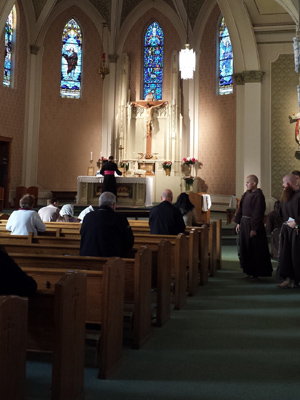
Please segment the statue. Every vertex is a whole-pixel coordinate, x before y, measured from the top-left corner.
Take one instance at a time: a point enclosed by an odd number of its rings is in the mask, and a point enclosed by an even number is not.
[[[135,107],[140,107],[144,109],[144,113],[146,125],[147,136],[146,155],[151,154],[152,129],[153,119],[153,109],[165,106],[169,103],[168,102],[162,101],[156,101],[152,103],[152,104],[148,102],[144,105],[142,102],[132,102],[131,105]]]
[[[296,122],[295,131],[295,139],[298,145],[300,145],[300,121],[300,112],[296,114],[293,111],[292,116],[289,116],[290,123],[292,123]]]

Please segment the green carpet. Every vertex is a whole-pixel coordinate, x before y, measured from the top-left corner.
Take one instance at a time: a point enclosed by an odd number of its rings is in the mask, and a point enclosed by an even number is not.
[[[300,395],[299,369],[300,331],[299,315],[300,290],[290,289],[280,289],[276,287],[275,274],[273,278],[262,278],[258,281],[245,279],[240,269],[234,246],[223,246],[223,269],[217,272],[216,278],[210,278],[208,284],[200,289],[196,296],[188,299],[186,307],[179,311],[172,311],[172,318],[163,328],[153,328],[153,336],[144,348],[136,351],[124,346],[124,362],[109,381],[96,380],[96,368],[85,368],[85,400],[167,400],[171,399],[186,400],[260,400],[264,399],[281,400],[298,399]],[[51,368],[47,363],[27,362],[27,399],[50,399]]]

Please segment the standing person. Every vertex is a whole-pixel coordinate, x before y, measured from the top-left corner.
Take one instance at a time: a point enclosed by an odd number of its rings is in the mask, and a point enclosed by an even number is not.
[[[105,176],[104,177],[102,191],[102,193],[106,192],[110,192],[114,194],[116,197],[117,193],[116,182],[114,174],[115,172],[119,175],[121,176],[122,172],[118,169],[117,165],[114,161],[114,157],[110,156],[108,162],[104,163],[100,171],[100,174]]]
[[[279,248],[279,241],[280,231],[283,223],[283,219],[281,215],[280,214],[280,202],[278,199],[274,204],[274,210],[267,215],[266,218],[266,233],[271,236],[271,257],[276,260],[278,260]]]
[[[162,194],[161,198],[162,202],[158,205],[152,208],[149,215],[149,219],[150,233],[153,234],[176,235],[179,233],[185,233],[185,224],[182,216],[180,210],[172,205],[173,195],[171,190],[165,189]]]
[[[291,173],[296,176],[297,184],[298,188],[300,185],[300,172],[299,170],[295,170]]]
[[[284,222],[281,229],[280,236],[279,260],[278,265],[278,275],[284,279],[284,281],[276,286],[281,287],[279,288],[299,287],[300,277],[300,236],[297,229],[300,224],[300,190],[298,186],[298,182],[295,174],[290,174],[283,177],[283,189],[284,189],[280,205],[280,213],[282,216]],[[292,281],[294,282],[292,286]]]
[[[81,234],[80,255],[83,256],[109,257],[114,256],[119,257],[124,256],[126,252],[132,248],[134,241],[134,237],[130,226],[127,220],[127,218],[115,212],[116,202],[116,197],[113,193],[107,192],[103,192],[99,198],[99,204],[100,208],[98,210],[88,213],[84,218],[80,232]]]
[[[37,212],[33,210],[33,206],[35,201],[35,196],[27,194],[21,198],[19,203],[20,207],[19,211],[14,211],[10,216],[8,220],[6,226],[6,230],[11,231],[11,235],[28,235],[30,231],[36,236],[38,233],[38,231],[42,232],[46,231],[46,227]]]
[[[174,206],[179,209],[183,217],[186,226],[190,226],[197,225],[197,215],[195,210],[195,206],[193,204],[189,199],[189,197],[187,193],[183,192],[178,197],[176,202]]]
[[[59,211],[60,211],[58,207],[58,202],[56,198],[50,198],[52,199],[47,199],[47,206],[41,208],[38,212],[39,216],[41,217],[42,221],[47,222],[55,222],[57,219],[59,215]]]
[[[261,189],[257,188],[258,182],[258,178],[254,175],[249,175],[246,179],[246,186],[247,190],[243,195],[241,199],[239,209],[233,222],[237,223],[236,231],[239,235],[239,253],[240,265],[247,277],[272,276],[272,268],[270,256],[266,234],[264,226],[264,214],[266,207],[265,198]]]

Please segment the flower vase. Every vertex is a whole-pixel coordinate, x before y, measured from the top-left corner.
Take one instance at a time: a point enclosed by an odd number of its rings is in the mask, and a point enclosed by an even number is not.
[[[184,172],[185,176],[190,176],[191,174],[191,166],[186,164],[184,167]]]
[[[166,168],[165,171],[166,176],[170,176],[171,169],[170,168]]]
[[[188,192],[192,192],[193,190],[193,183],[191,183],[185,182],[185,191]]]

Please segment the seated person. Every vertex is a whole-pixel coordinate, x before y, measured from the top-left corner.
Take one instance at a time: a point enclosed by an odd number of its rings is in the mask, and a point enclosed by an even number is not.
[[[6,225],[7,230],[11,231],[11,235],[28,235],[30,231],[35,235],[37,235],[39,231],[42,232],[46,231],[46,227],[37,212],[33,210],[33,206],[35,201],[35,196],[27,194],[21,198],[19,203],[20,207],[19,211],[14,211],[9,218]]]
[[[47,206],[41,208],[38,212],[39,216],[41,217],[42,221],[47,222],[55,222],[57,219],[59,215],[59,211],[60,211],[58,207],[58,202],[56,198],[50,198],[52,199],[47,199]]]
[[[176,235],[185,232],[185,224],[182,216],[180,210],[172,205],[173,195],[171,190],[165,189],[162,194],[161,198],[162,202],[158,205],[152,208],[149,215],[150,234]]]
[[[59,215],[57,219],[57,222],[77,222],[79,221],[75,218],[74,217],[74,207],[70,204],[65,204],[61,209],[59,213]]]
[[[178,197],[176,203],[173,205],[180,210],[182,216],[186,226],[190,226],[197,225],[197,216],[196,212],[195,207],[191,202],[187,193],[183,192]]]
[[[0,295],[30,296],[36,293],[37,288],[37,284],[35,280],[31,277],[26,274],[2,248],[0,248]]]
[[[94,211],[94,209],[91,204],[88,208],[87,206],[84,210],[82,210],[78,217],[79,222],[81,222],[82,223],[84,218],[89,212]]]
[[[115,212],[116,204],[116,196],[110,192],[103,192],[99,198],[99,209],[93,212],[88,213],[84,218],[80,233],[81,233],[80,256],[91,256],[106,257],[117,256],[121,257],[132,248],[134,241],[134,237],[130,226],[126,217]]]
[[[276,260],[278,260],[279,246],[279,237],[281,228],[283,223],[283,219],[279,212],[280,206],[280,201],[277,200],[274,204],[274,210],[271,212],[266,216],[266,226],[265,226],[267,234],[271,235],[271,257]]]

